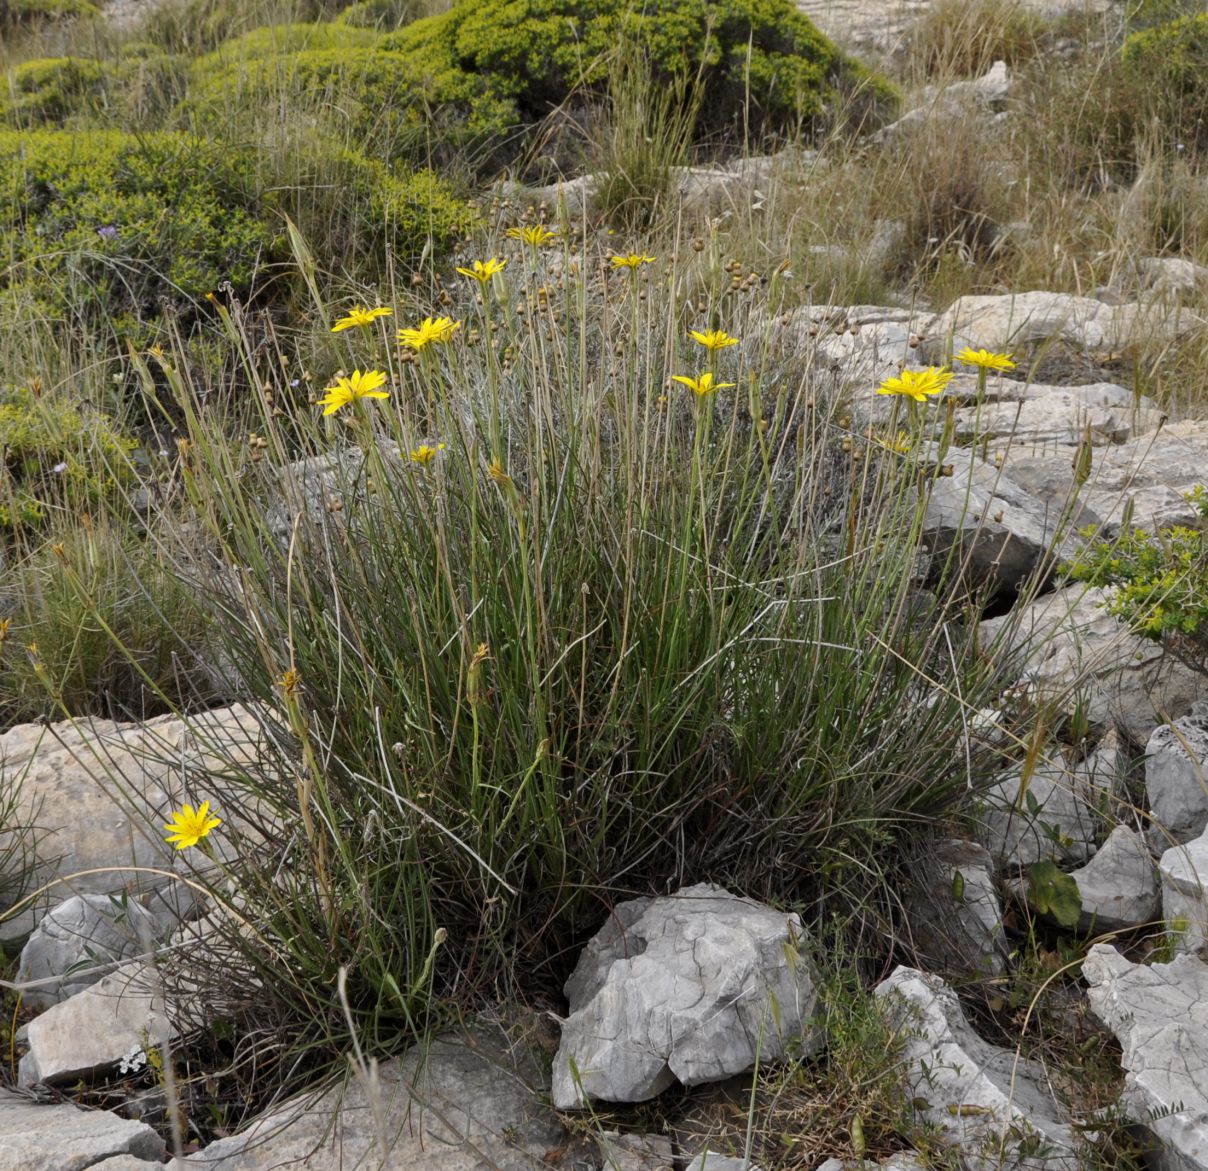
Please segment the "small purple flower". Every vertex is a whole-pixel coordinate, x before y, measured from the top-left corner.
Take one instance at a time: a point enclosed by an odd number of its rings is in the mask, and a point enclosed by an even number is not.
[[[101,227],[97,229],[98,234],[103,238],[108,240],[117,238],[118,234],[118,228],[114,225],[110,224]]]

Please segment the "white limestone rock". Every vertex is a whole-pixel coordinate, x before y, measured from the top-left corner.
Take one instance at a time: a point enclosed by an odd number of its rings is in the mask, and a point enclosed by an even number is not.
[[[1081,911],[1078,930],[1102,932],[1133,928],[1154,922],[1162,912],[1162,896],[1156,868],[1144,839],[1128,826],[1118,825],[1088,863],[1070,874],[1076,883],[1081,897]]]
[[[1080,801],[1072,773],[1057,764],[1041,762],[1034,770],[1024,786],[1021,771],[1015,768],[976,796],[976,816],[987,849],[1001,869],[1013,871],[1040,861],[1083,861],[1091,855],[1094,845],[1094,820],[1092,814]]]
[[[272,1110],[241,1133],[209,1144],[203,1151],[172,1161],[163,1171],[262,1171],[296,1165],[310,1171],[348,1171],[352,1168],[423,1169],[427,1171],[534,1171],[547,1153],[565,1145],[570,1137],[542,1099],[539,1064],[522,1046],[511,1045],[501,1031],[483,1027],[464,1035],[446,1034],[378,1067],[376,1086],[367,1087],[358,1079],[317,1096],[303,1097]]]
[[[1106,597],[1102,590],[1076,585],[1053,591],[1015,613],[980,623],[982,646],[987,648],[1003,637],[1004,647],[1017,649],[1023,654],[1022,675],[1016,686],[1037,701],[1059,702],[1069,714],[1077,707],[1094,725],[1117,726],[1136,742],[1144,742],[1165,713],[1181,716],[1203,692],[1203,676],[1165,651],[1161,644],[1136,635],[1103,608]]]
[[[1147,743],[1145,763],[1145,785],[1150,813],[1158,824],[1159,832],[1169,841],[1186,842],[1202,833],[1208,825],[1208,702],[1195,702],[1189,713],[1154,730]]]
[[[147,1044],[160,1045],[173,1037],[157,975],[151,966],[135,960],[34,1018],[28,1025],[28,1051],[18,1065],[18,1083],[23,1086],[71,1081],[118,1064],[124,1056],[144,1048]]]
[[[120,1118],[106,1111],[85,1111],[69,1104],[40,1104],[0,1087],[0,1171],[77,1171],[106,1165],[101,1160],[147,1160],[140,1165],[146,1171],[155,1171],[164,1155],[164,1142],[148,1125]]]
[[[1208,942],[1208,831],[1182,845],[1174,845],[1163,853],[1159,862],[1163,916],[1171,942],[1176,951],[1191,953],[1199,952]]]
[[[1075,1136],[1048,1092],[1044,1072],[1012,1051],[995,1047],[979,1037],[967,1022],[955,993],[937,977],[901,965],[874,990],[886,1019],[904,1037],[903,1064],[909,1095],[920,1118],[933,1127],[942,1141],[960,1151],[962,1167],[977,1171],[1078,1171]]]
[[[1122,1063],[1127,1075],[1120,1105],[1159,1143],[1159,1151],[1147,1157],[1146,1165],[1157,1171],[1204,1171],[1208,1164],[1208,965],[1185,954],[1168,963],[1133,964],[1106,943],[1091,947],[1081,968],[1091,1009],[1116,1036],[1122,1047]]]
[[[823,1044],[819,1027],[810,1020],[817,998],[799,918],[732,895],[716,885],[698,884],[664,898],[644,898],[618,904],[599,933],[589,942],[565,988],[570,1008],[553,1068],[553,1102],[558,1109],[580,1108],[590,1101],[633,1102],[651,1099],[678,1080],[683,1086],[721,1080],[791,1051],[810,1054]]]

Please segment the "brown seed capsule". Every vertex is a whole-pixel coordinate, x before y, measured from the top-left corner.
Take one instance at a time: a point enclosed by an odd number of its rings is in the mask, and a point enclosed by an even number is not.
[[[423,284],[423,277],[421,273],[415,271],[411,278],[411,283],[413,287],[417,287]]]
[[[693,250],[699,253],[705,249],[705,241],[699,237],[693,239],[692,244]]]

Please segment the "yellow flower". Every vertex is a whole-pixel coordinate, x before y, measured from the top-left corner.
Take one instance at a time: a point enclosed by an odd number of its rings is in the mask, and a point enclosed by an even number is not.
[[[689,336],[711,352],[739,344],[739,340],[720,329],[703,332],[691,331]]]
[[[506,489],[513,487],[514,482],[510,476],[506,471],[500,459],[496,458],[491,461],[488,466],[488,474],[492,481],[501,487]]]
[[[1012,359],[1010,355],[1005,353],[992,353],[984,349],[974,350],[967,345],[960,353],[955,356],[955,360],[967,365],[975,366],[987,370],[996,370],[1000,371],[1014,369],[1017,365]]]
[[[291,667],[283,672],[277,681],[278,684],[286,695],[291,697],[296,695],[301,687],[302,679],[301,672],[295,667]]]
[[[363,372],[357,369],[351,377],[339,377],[335,386],[327,387],[325,396],[317,402],[324,407],[324,415],[331,415],[346,405],[356,400],[367,398],[384,399],[389,397],[389,393],[378,389],[386,382],[385,372],[374,370]]]
[[[348,315],[338,320],[332,328],[330,332],[338,332],[355,327],[368,327],[375,319],[392,315],[392,309],[385,307],[378,307],[371,309],[357,305],[353,307]]]
[[[421,465],[427,465],[438,453],[446,448],[446,444],[440,443],[433,447],[427,444],[422,444],[416,449],[410,451],[410,459],[415,462]]]
[[[653,263],[656,257],[644,254],[631,253],[625,256],[619,255],[614,255],[609,259],[614,268],[624,268],[635,269],[642,265]]]
[[[425,318],[419,327],[414,329],[400,329],[397,336],[399,343],[418,351],[430,343],[442,344],[448,341],[461,323],[444,316],[437,318]]]
[[[542,225],[530,225],[522,227],[515,227],[508,229],[506,234],[510,237],[521,240],[525,244],[535,247],[539,247],[557,239],[558,233],[549,231]]]
[[[472,269],[458,267],[456,271],[460,274],[475,280],[485,286],[494,274],[501,271],[506,265],[506,261],[493,257],[485,262],[474,260]]]
[[[890,451],[901,454],[910,451],[913,446],[913,439],[907,432],[899,430],[895,435],[886,434],[876,440],[880,445]]]
[[[929,367],[925,370],[913,371],[904,368],[900,375],[886,379],[877,390],[877,394],[906,396],[917,402],[925,402],[927,397],[940,394],[953,376],[952,372],[943,368]]]
[[[180,810],[173,814],[173,821],[163,827],[169,832],[164,841],[174,844],[178,851],[195,845],[214,828],[222,823],[220,818],[210,816],[209,801],[200,804],[195,812],[190,804],[185,804]]]
[[[685,376],[672,376],[672,380],[688,386],[698,398],[705,398],[721,389],[733,387],[737,384],[724,382],[720,383],[715,382],[712,372],[704,372],[696,379]]]

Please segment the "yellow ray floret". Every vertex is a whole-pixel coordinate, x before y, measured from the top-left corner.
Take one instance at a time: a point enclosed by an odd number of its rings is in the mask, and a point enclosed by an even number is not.
[[[324,397],[317,402],[324,407],[324,415],[330,415],[354,401],[367,398],[384,399],[389,397],[389,392],[378,389],[386,382],[386,373],[376,370],[364,371],[356,370],[351,377],[339,377],[335,385],[327,388]]]
[[[698,331],[691,331],[689,336],[711,352],[739,344],[740,340],[719,329],[702,332]]]
[[[910,398],[917,402],[925,402],[928,397],[940,394],[953,376],[952,372],[943,368],[929,367],[921,371],[902,370],[900,375],[886,379],[877,390],[876,394],[889,395],[899,395]]]
[[[696,379],[686,376],[672,376],[672,380],[689,387],[698,398],[704,398],[715,393],[721,389],[733,387],[737,384],[725,382],[715,382],[713,374],[709,372],[704,372]]]
[[[338,320],[332,327],[332,332],[338,332],[355,327],[367,327],[375,320],[382,317],[390,316],[393,311],[387,307],[378,307],[371,309],[357,305],[352,308],[348,315]]]
[[[444,316],[437,318],[426,318],[416,329],[400,329],[397,335],[399,343],[416,351],[421,350],[430,343],[442,344],[450,340],[455,330],[459,328],[461,323]]]
[[[180,810],[174,813],[172,822],[163,827],[169,832],[164,840],[174,844],[178,851],[194,846],[213,829],[222,824],[221,819],[210,815],[210,804],[206,800],[195,810],[190,804],[184,804]]]
[[[456,269],[458,273],[475,280],[484,285],[498,272],[503,270],[506,265],[506,260],[500,260],[494,256],[485,262],[475,259],[471,269],[460,267]]]
[[[955,360],[964,364],[988,370],[995,370],[1000,371],[1014,369],[1017,365],[1008,353],[993,353],[984,349],[974,350],[967,345],[959,354],[955,355]]]

